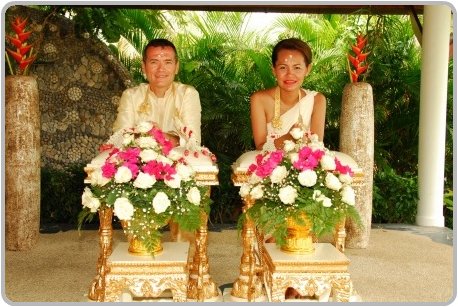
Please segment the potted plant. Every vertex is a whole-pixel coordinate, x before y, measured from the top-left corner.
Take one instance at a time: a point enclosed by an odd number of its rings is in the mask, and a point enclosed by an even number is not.
[[[211,200],[207,188],[198,184],[195,178],[195,172],[185,159],[187,151],[183,154],[172,148],[171,142],[166,139],[162,131],[156,128],[149,122],[142,122],[137,127],[120,130],[111,137],[108,142],[101,147],[101,154],[91,161],[89,176],[87,180],[88,185],[85,189],[82,198],[83,209],[79,218],[80,225],[98,211],[109,208],[121,222],[130,244],[129,250],[133,253],[143,253],[154,254],[161,250],[160,241],[161,235],[160,228],[166,225],[171,220],[177,223],[181,229],[188,231],[197,230],[201,224],[201,214],[202,210],[209,214]],[[208,149],[201,147],[201,154],[210,155]],[[139,246],[145,250],[137,250]]]
[[[271,234],[277,244],[285,251],[301,253],[307,253],[313,251],[312,240],[308,230],[318,236],[332,232],[337,224],[345,217],[359,221],[359,216],[354,207],[355,201],[355,194],[351,185],[353,172],[349,166],[343,164],[319,141],[316,135],[305,136],[307,141],[303,142],[305,132],[298,128],[293,128],[291,133],[296,142],[286,140],[284,149],[271,152],[258,154],[255,162],[248,167],[249,180],[240,187],[240,194],[242,198],[250,197],[255,203],[243,213],[240,220],[241,225],[246,217],[251,219],[258,228],[265,234]]]

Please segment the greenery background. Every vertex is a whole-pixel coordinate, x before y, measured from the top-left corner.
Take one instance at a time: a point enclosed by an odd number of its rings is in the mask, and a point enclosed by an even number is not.
[[[374,98],[375,122],[374,193],[372,222],[377,223],[415,223],[418,187],[417,178],[419,109],[420,97],[421,49],[413,32],[408,15],[337,15],[281,14],[267,27],[253,30],[245,26],[253,14],[241,12],[162,11],[142,9],[37,6],[43,10],[55,10],[59,14],[71,17],[80,33],[89,32],[105,41],[138,82],[144,82],[140,66],[143,47],[151,38],[164,37],[170,39],[177,47],[181,64],[177,80],[193,85],[200,93],[202,108],[202,142],[218,157],[219,185],[212,189],[213,204],[209,223],[235,223],[243,206],[237,188],[233,186],[230,179],[231,165],[243,152],[254,149],[249,118],[249,96],[253,91],[276,85],[271,70],[270,56],[273,45],[282,38],[299,37],[311,45],[314,55],[312,72],[306,79],[302,87],[322,92],[328,98],[327,117],[324,143],[332,149],[338,151],[340,110],[343,87],[349,82],[347,56],[358,32],[368,35],[369,69],[363,79],[372,85]],[[66,170],[42,169],[42,193],[41,224],[57,223],[75,224],[81,205],[84,175],[83,166],[88,161],[82,161],[80,165],[69,165]],[[447,228],[453,226],[453,59],[449,63],[449,85],[448,89],[446,149],[444,183],[444,213]]]

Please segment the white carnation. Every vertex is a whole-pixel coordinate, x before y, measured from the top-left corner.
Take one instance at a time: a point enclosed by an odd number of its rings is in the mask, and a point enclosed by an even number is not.
[[[287,176],[288,172],[285,166],[277,166],[272,172],[270,176],[272,183],[279,183]]]
[[[190,167],[181,163],[179,163],[176,167],[177,174],[181,177],[183,181],[188,181],[192,179],[192,175],[194,174],[194,170]]]
[[[135,188],[136,187],[142,189],[146,189],[150,188],[154,185],[156,181],[155,177],[145,173],[141,172],[139,172],[139,173],[133,184]]]
[[[290,133],[292,137],[296,140],[297,140],[301,139],[304,135],[304,131],[300,128],[298,127],[294,127],[296,128],[291,129]]]
[[[352,183],[353,179],[351,178],[353,177],[348,174],[341,174],[339,175],[339,179],[342,183],[347,184],[348,184]]]
[[[331,199],[323,195],[321,195],[318,200],[321,201],[323,206],[326,207],[330,207],[332,206],[332,202]]]
[[[158,162],[162,162],[162,163],[171,165],[173,164],[173,160],[172,160],[167,157],[162,155],[158,155],[157,160]]]
[[[148,133],[153,127],[153,126],[152,122],[147,121],[143,121],[139,123],[136,128],[138,132],[143,133]]]
[[[326,187],[333,190],[338,191],[342,188],[342,184],[338,178],[333,174],[328,172],[325,178],[325,183]]]
[[[141,148],[155,148],[157,145],[157,143],[155,139],[151,136],[145,136],[141,137],[138,137],[135,141],[137,145]]]
[[[116,183],[124,183],[129,182],[132,178],[132,173],[129,168],[125,166],[120,166],[122,167],[119,167],[114,177]]]
[[[355,194],[354,189],[350,186],[346,186],[342,189],[341,193],[342,197],[342,202],[343,202],[349,205],[354,206],[355,204]]]
[[[299,159],[299,154],[296,152],[289,154],[289,156],[291,163],[294,163],[298,161]]]
[[[318,200],[318,199],[321,195],[322,194],[320,190],[314,190],[313,192],[312,199],[314,200]]]
[[[248,178],[248,183],[252,185],[254,185],[260,182],[261,180],[262,182],[262,178],[258,176],[254,173]]]
[[[114,214],[121,220],[131,220],[134,212],[134,208],[127,198],[123,197],[119,197],[121,198],[116,199],[114,203]]]
[[[201,195],[199,189],[196,187],[192,187],[188,192],[186,196],[188,200],[189,201],[195,205],[199,205],[201,200]]]
[[[99,168],[97,169],[96,169],[90,173],[90,181],[91,185],[100,186],[104,186],[112,179],[104,177],[103,174],[102,170]]]
[[[176,161],[183,157],[181,153],[177,150],[174,148],[169,152],[168,157],[174,161]]]
[[[250,191],[250,195],[254,200],[259,199],[263,197],[264,193],[264,192],[261,185],[257,185]]]
[[[82,195],[82,203],[83,207],[85,207],[89,208],[91,212],[97,212],[97,211],[101,204],[99,199],[95,197],[94,196],[91,190],[87,187],[86,186]]]
[[[250,185],[246,184],[243,184],[240,188],[239,195],[243,198],[244,198],[248,195],[249,195],[251,189]]]
[[[294,142],[290,140],[286,140],[284,141],[284,145],[283,149],[287,152],[291,152],[290,151],[294,150],[296,145],[295,142]]]
[[[142,161],[145,162],[153,161],[153,160],[157,159],[158,155],[158,154],[155,150],[151,149],[145,149],[141,151],[139,155]]]
[[[170,205],[171,204],[170,200],[167,195],[163,192],[158,192],[153,199],[152,204],[155,213],[159,214],[165,212]]]
[[[181,183],[181,177],[177,174],[175,174],[171,180],[169,180],[165,179],[164,181],[166,185],[174,189],[176,189],[180,187]]]
[[[299,173],[298,178],[299,183],[303,186],[307,187],[311,187],[315,185],[317,181],[317,175],[315,171],[311,170],[307,169],[309,170],[305,170]]]
[[[293,204],[298,195],[297,192],[297,190],[293,187],[288,185],[288,186],[280,188],[279,193],[279,197],[281,201],[285,204]]]
[[[122,143],[124,146],[128,146],[130,143],[134,141],[134,135],[130,133],[127,133],[123,134],[123,139]]]
[[[320,163],[322,168],[325,170],[333,171],[336,167],[336,165],[334,157],[328,154],[325,154],[321,159]]]

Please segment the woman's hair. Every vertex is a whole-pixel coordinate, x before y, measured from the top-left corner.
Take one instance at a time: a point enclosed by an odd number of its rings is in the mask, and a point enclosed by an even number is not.
[[[148,42],[148,44],[144,47],[142,57],[143,55],[143,60],[145,63],[147,57],[146,53],[149,47],[171,47],[174,51],[175,55],[175,59],[178,60],[178,57],[175,45],[170,41],[166,39],[158,38],[160,39],[153,39]]]
[[[312,63],[312,52],[310,46],[305,42],[297,38],[289,38],[280,41],[275,45],[272,51],[272,65],[275,66],[278,56],[279,51],[284,49],[293,50],[297,50],[303,55],[306,65],[308,65]]]

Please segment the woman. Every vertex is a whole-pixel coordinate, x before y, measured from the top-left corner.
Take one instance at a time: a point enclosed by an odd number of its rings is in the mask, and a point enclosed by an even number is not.
[[[277,80],[277,87],[254,92],[250,98],[251,110],[251,123],[256,150],[270,151],[283,148],[284,140],[294,140],[289,133],[292,128],[300,126],[311,133],[318,135],[319,140],[323,141],[326,109],[326,99],[323,94],[301,88],[304,79],[310,73],[312,66],[312,53],[309,45],[297,38],[290,38],[279,41],[272,51],[272,71]]]
[[[272,52],[272,71],[277,80],[276,87],[255,92],[250,98],[251,110],[251,123],[256,150],[271,151],[283,148],[285,140],[294,140],[290,133],[291,128],[301,127],[310,133],[317,134],[320,141],[323,141],[326,109],[326,99],[323,94],[301,88],[304,79],[310,73],[312,66],[312,53],[309,45],[297,38],[288,38],[277,43]],[[295,289],[290,287],[285,294],[286,299],[301,298],[300,294]],[[273,242],[272,236],[265,242]]]

